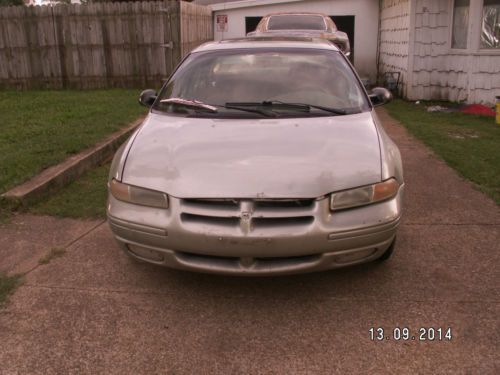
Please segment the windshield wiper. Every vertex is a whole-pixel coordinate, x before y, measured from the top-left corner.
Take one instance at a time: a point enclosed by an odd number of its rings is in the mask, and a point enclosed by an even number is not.
[[[264,101],[261,103],[265,106],[276,106],[274,105],[280,106],[291,109],[295,108],[300,109],[298,108],[303,108],[309,110],[312,108],[321,110],[339,115],[343,115],[347,114],[347,110],[317,105],[302,103],[290,103],[279,101]]]
[[[200,101],[196,100],[191,100],[180,98],[167,98],[169,99],[164,99],[160,100],[161,103],[174,104],[185,105],[183,106],[199,109],[203,109],[209,111],[213,113],[217,113],[218,111],[216,107],[212,105],[206,104]]]
[[[247,108],[247,104],[248,105],[255,107],[261,105],[257,103],[250,104],[248,103],[227,103],[222,107],[227,109],[231,109],[248,112],[255,113],[268,117],[277,117],[277,114],[271,111],[261,109],[253,108]]]
[[[207,104],[197,100],[191,100],[180,98],[169,98],[167,99],[160,100],[161,103],[173,104],[177,104],[196,109],[201,110],[205,110],[214,113],[218,113],[218,107],[222,108],[238,110],[247,112],[256,113],[268,117],[276,117],[276,114],[270,111],[260,109],[256,109],[241,107],[232,103],[228,103],[224,106],[220,105],[215,105]]]
[[[254,107],[261,107],[266,108],[280,107],[284,109],[301,110],[305,112],[310,112],[311,108],[317,109],[332,113],[339,115],[343,115],[348,114],[346,110],[317,105],[308,104],[304,103],[290,103],[278,101],[264,101],[262,102],[251,102],[229,103],[226,104],[229,105],[243,107],[249,106]]]
[[[316,105],[301,103],[289,103],[278,101],[246,102],[227,102],[224,106],[207,104],[197,100],[192,100],[180,98],[169,98],[160,100],[161,103],[172,104],[177,104],[196,109],[205,110],[216,114],[218,111],[217,107],[254,113],[269,117],[276,117],[279,115],[271,110],[274,108],[279,107],[283,109],[287,109],[298,110],[306,112],[310,112],[311,108],[318,109],[339,115],[343,115],[348,114],[346,110]]]

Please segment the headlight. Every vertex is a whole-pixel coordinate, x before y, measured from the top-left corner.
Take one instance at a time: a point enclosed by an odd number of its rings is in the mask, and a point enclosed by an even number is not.
[[[134,204],[152,207],[164,208],[165,209],[169,207],[168,195],[164,193],[134,186],[122,183],[114,179],[112,179],[109,185],[110,192],[116,199]]]
[[[338,210],[355,207],[371,204],[393,198],[397,194],[400,184],[393,178],[392,178],[383,182],[372,185],[343,191],[331,194],[330,205],[331,210]]]

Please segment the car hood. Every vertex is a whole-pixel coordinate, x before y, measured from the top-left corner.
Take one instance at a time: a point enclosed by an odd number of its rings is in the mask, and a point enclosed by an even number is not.
[[[123,182],[165,192],[178,198],[316,198],[334,191],[375,183],[381,180],[380,150],[377,131],[370,112],[343,116],[286,119],[223,119],[189,118],[150,113],[138,134],[127,157],[123,172]]]

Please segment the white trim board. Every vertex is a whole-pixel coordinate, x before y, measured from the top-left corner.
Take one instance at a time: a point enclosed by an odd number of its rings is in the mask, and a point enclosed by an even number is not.
[[[242,8],[259,6],[266,5],[272,5],[286,3],[292,3],[306,1],[304,0],[243,0],[241,1],[225,3],[219,3],[210,5],[212,11],[216,11],[234,9]]]

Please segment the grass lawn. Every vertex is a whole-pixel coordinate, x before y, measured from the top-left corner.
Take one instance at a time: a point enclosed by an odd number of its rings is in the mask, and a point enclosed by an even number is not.
[[[6,276],[5,274],[1,273],[0,274],[0,307],[2,306],[7,299],[7,298],[14,290],[19,284],[20,282],[20,277],[19,275],[11,276]]]
[[[432,149],[449,165],[458,171],[461,175],[475,183],[485,193],[494,199],[500,205],[500,125],[495,124],[495,118],[457,113],[430,113],[426,111],[425,103],[418,105],[400,100],[396,100],[386,106],[391,116],[398,120],[414,135]]]
[[[62,161],[69,156],[93,145],[132,121],[146,111],[137,102],[139,90],[107,90],[75,91],[0,91],[0,194],[32,177],[44,169]]]
[[[110,164],[108,163],[88,172],[79,179],[73,182],[48,198],[29,208],[29,211],[33,213],[63,217],[80,218],[105,218],[105,212],[107,196],[107,180]]]

